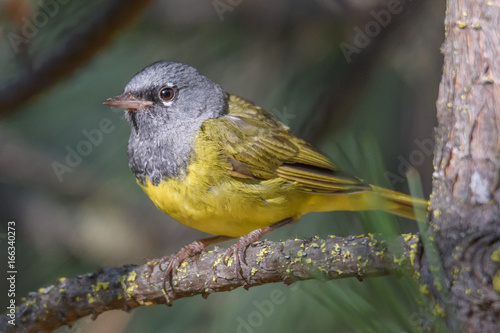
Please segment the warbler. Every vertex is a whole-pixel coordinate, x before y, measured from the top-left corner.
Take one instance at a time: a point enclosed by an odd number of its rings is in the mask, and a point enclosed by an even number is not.
[[[186,64],[170,61],[160,61],[146,67],[132,78],[121,95],[105,100],[105,105],[126,109],[125,115],[132,128],[128,144],[128,161],[139,185],[159,209],[185,225],[217,236],[196,241],[182,249],[169,260],[165,273],[170,276],[183,260],[201,251],[208,245],[240,236],[240,240],[226,251],[225,260],[234,254],[234,263],[238,273],[241,263],[245,263],[244,252],[247,246],[273,230],[296,221],[303,215],[310,212],[337,211],[382,210],[409,218],[415,218],[414,209],[426,210],[429,202],[375,186],[340,170],[338,166],[307,142],[289,131],[287,126],[275,119],[273,115],[243,98],[227,93],[217,84]]]

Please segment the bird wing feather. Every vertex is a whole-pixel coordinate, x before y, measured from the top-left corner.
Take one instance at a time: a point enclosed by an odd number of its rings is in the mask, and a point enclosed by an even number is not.
[[[297,183],[302,191],[328,194],[356,192],[370,189],[369,185],[357,178],[341,171],[335,164],[305,141],[289,132],[287,127],[275,119],[271,114],[238,96],[230,95],[229,100],[230,107],[226,116],[215,119],[207,120],[202,127],[202,131],[207,139],[215,143],[221,155],[225,157],[232,167],[232,175],[236,178],[247,178],[265,180],[279,177],[289,182]]]

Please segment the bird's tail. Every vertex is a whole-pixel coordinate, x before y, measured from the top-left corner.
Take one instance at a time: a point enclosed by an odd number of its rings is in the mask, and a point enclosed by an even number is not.
[[[416,220],[416,211],[421,211],[425,216],[429,208],[429,201],[423,199],[415,198],[409,195],[398,192],[375,186],[371,185],[373,192],[379,196],[384,199],[384,205],[383,210],[395,215],[400,216],[411,219]]]
[[[358,192],[338,194],[311,194],[308,201],[303,207],[302,214],[314,211],[330,211],[341,210],[352,211],[375,210],[383,210],[395,215],[411,219],[416,220],[416,216],[415,211],[419,211],[426,215],[429,205],[429,201],[412,197],[409,195],[379,187],[370,185],[371,189]]]

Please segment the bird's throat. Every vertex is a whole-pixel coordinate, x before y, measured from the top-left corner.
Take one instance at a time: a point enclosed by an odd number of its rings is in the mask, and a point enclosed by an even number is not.
[[[193,147],[197,132],[201,124],[189,123],[162,126],[161,128],[144,128],[136,123],[137,128],[133,129],[129,138],[128,153],[129,166],[139,182],[144,185],[148,178],[153,185],[158,185],[162,179],[168,179],[170,178],[181,179],[185,176],[188,164],[192,156]]]

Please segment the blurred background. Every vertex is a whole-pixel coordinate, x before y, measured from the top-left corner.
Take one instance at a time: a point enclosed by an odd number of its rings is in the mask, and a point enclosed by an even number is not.
[[[101,105],[105,99],[120,94],[131,77],[149,63],[163,59],[188,63],[232,93],[237,94],[270,111],[296,133],[308,139],[343,168],[373,184],[409,193],[405,172],[410,166],[419,170],[425,195],[430,195],[435,107],[442,64],[440,49],[443,39],[444,2],[438,1],[318,0],[314,1],[178,0],[166,1],[0,0],[0,231],[0,264],[6,273],[6,224],[11,220],[16,221],[17,298],[54,282],[60,277],[74,277],[103,267],[145,263],[145,259],[175,252],[182,246],[209,235],[189,228],[159,212],[137,185],[128,167],[126,152],[129,129],[121,111]],[[288,286],[277,284],[211,295],[206,301],[199,296],[178,301],[171,307],[142,307],[128,313],[121,311],[106,312],[94,321],[85,317],[72,328],[62,328],[57,332],[306,332],[415,332],[433,321],[419,298],[418,287],[409,276],[372,278],[362,282],[352,279],[325,282],[307,281]],[[379,212],[334,212],[306,214],[300,222],[266,237],[275,240],[330,235],[348,236],[369,232],[385,234],[389,239],[399,234],[418,231],[414,223]],[[275,306],[272,313],[262,314],[257,304],[270,299],[270,293],[277,289],[283,292],[287,302]],[[0,279],[0,290],[6,290],[5,278]],[[1,296],[0,303],[4,310],[8,300]]]

